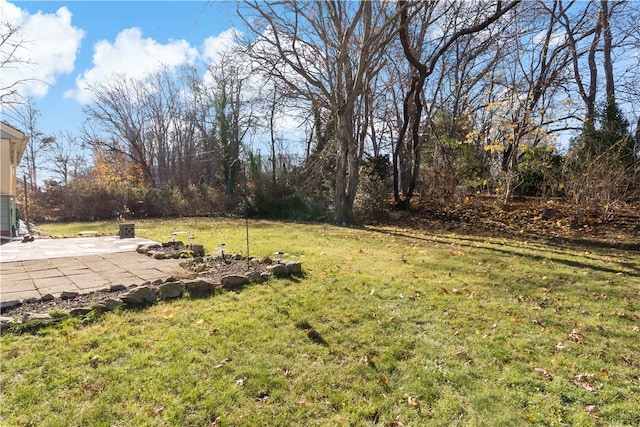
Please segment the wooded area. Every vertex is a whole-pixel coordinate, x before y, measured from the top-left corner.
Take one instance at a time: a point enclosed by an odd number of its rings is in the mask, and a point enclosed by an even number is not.
[[[33,217],[37,219],[103,219],[121,217],[248,214],[262,217],[333,221],[344,225],[385,217],[392,211],[445,202],[456,204],[478,195],[496,197],[503,205],[522,195],[558,199],[597,211],[605,222],[627,203],[637,201],[640,193],[640,4],[633,2],[611,1],[588,2],[535,0],[526,2],[512,1],[284,2],[270,3],[247,1],[237,7],[248,31],[234,49],[202,70],[184,67],[178,74],[166,68],[137,81],[120,74],[90,88],[94,101],[86,106],[82,132],[46,136],[37,130],[39,113],[32,100],[12,105],[23,130],[32,137],[24,158]],[[299,134],[285,136],[280,132],[285,122],[299,123]],[[0,38],[5,47],[15,42],[9,33]],[[53,178],[38,184],[43,169]],[[92,158],[82,157],[79,147],[89,148]]]

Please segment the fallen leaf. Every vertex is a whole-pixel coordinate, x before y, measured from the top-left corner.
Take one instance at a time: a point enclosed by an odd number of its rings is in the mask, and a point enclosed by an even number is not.
[[[539,374],[543,376],[546,379],[550,381],[554,378],[553,377],[549,372],[544,369],[540,368],[534,368],[534,371]]]
[[[222,360],[218,365],[214,366],[215,369],[220,368],[224,366],[233,360],[230,358],[226,358]]]
[[[585,407],[585,411],[588,415],[598,419],[600,418],[601,414],[598,408],[594,405],[589,405]]]
[[[577,329],[573,329],[571,333],[568,335],[569,339],[577,343],[578,343],[582,342],[583,338],[580,331]]]
[[[410,396],[408,396],[407,401],[408,405],[414,407],[418,406],[418,401]]]
[[[173,318],[174,314],[173,315],[173,310],[169,309],[167,309],[162,312],[162,316],[164,319],[168,319]]]
[[[89,359],[89,362],[92,367],[95,367],[100,359],[101,358],[97,355],[95,355]]]
[[[205,322],[204,319],[199,319],[196,324],[197,324],[198,327],[203,327]]]
[[[162,415],[164,411],[164,407],[156,407],[158,408],[153,408],[149,413],[150,416],[157,416]]]
[[[587,381],[586,380],[592,377],[592,375],[584,374],[579,374],[581,375],[577,375],[574,379],[574,384],[579,386],[583,388],[587,391],[592,392],[595,390],[594,386]]]
[[[236,380],[236,384],[239,386],[243,386],[245,381],[245,378],[240,378]]]
[[[636,360],[628,356],[624,355],[620,355],[620,358],[628,364],[633,366],[634,365],[636,364]]]
[[[558,344],[554,347],[558,350],[563,350],[567,347],[562,342],[558,342]]]
[[[216,417],[209,425],[209,427],[219,427],[221,424],[221,417]]]

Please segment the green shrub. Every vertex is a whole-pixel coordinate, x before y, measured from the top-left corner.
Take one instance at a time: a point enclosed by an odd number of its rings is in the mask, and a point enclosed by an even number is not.
[[[515,191],[517,195],[524,196],[555,196],[560,195],[560,183],[562,171],[563,157],[557,153],[553,147],[535,147],[526,151],[517,167],[516,174],[516,186]]]

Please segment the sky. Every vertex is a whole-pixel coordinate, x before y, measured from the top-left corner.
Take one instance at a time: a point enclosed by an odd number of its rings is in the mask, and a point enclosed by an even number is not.
[[[38,122],[40,130],[47,135],[55,135],[61,132],[78,133],[83,120],[82,107],[91,101],[85,85],[104,80],[115,72],[135,77],[141,77],[164,64],[174,69],[186,64],[203,64],[208,62],[233,42],[235,34],[241,34],[242,22],[236,14],[237,3],[218,1],[12,1],[0,0],[0,23],[10,23],[21,28],[21,46],[15,56],[25,61],[18,68],[0,69],[0,87],[5,87],[6,83],[18,79],[30,79],[21,89],[23,95],[31,96],[41,115]],[[4,110],[0,115],[0,119],[10,122],[10,118]]]

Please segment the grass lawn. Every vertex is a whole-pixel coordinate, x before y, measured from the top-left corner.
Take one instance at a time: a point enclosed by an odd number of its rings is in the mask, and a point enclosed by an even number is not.
[[[250,254],[260,257],[281,249],[288,259],[302,260],[305,277],[250,286],[237,293],[221,292],[208,299],[183,299],[136,311],[125,310],[86,320],[71,319],[30,333],[1,335],[1,426],[153,426],[360,425],[409,426],[514,426],[521,425],[640,426],[640,257],[637,250],[622,250],[613,245],[578,246],[451,234],[433,234],[424,230],[385,226],[354,229],[328,225],[250,221]],[[172,231],[187,231],[211,253],[224,241],[228,252],[246,253],[244,220],[182,219],[135,221],[137,235],[167,242]],[[82,229],[117,234],[115,222],[43,226],[52,235],[74,235]]]

